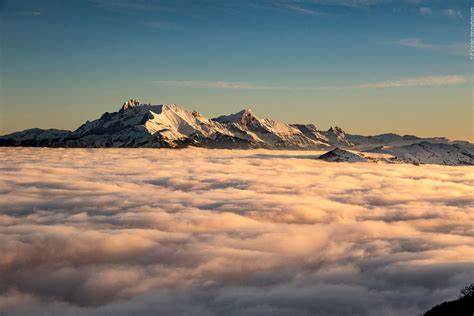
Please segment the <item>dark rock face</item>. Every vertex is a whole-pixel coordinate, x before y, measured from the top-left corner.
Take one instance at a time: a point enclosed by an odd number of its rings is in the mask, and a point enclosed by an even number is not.
[[[356,154],[339,148],[336,148],[320,156],[319,159],[332,162],[364,162],[368,161],[365,157]]]
[[[247,140],[236,137],[232,137],[228,135],[221,134],[212,139],[207,138],[195,137],[195,142],[196,140],[195,146],[208,148],[215,149],[251,149],[258,148],[251,142]]]
[[[68,136],[69,138],[71,132],[66,130],[50,129],[45,129],[33,128],[0,137],[0,146],[6,147],[4,146],[12,147],[16,146],[35,147],[58,147]]]

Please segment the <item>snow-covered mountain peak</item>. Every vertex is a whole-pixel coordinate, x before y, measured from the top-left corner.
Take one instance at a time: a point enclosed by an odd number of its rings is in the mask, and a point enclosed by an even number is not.
[[[335,127],[330,127],[328,130],[329,133],[332,133],[337,136],[345,136],[346,133],[345,132],[343,129],[337,126],[333,126]]]
[[[335,127],[331,127],[324,133],[327,139],[330,143],[335,144],[338,146],[346,147],[350,147],[354,145],[348,138],[347,135],[343,129],[337,126],[333,126]]]
[[[185,109],[175,104],[169,104],[167,105],[163,105],[164,110],[174,111],[177,110],[183,110]]]
[[[191,114],[195,117],[200,117],[201,115],[195,111],[191,112],[186,109],[185,108],[175,104],[162,104],[154,105],[150,103],[143,103],[134,99],[132,99],[126,102],[125,102],[122,108],[121,112],[125,113],[127,110],[127,116],[132,116],[141,115],[142,113],[151,112],[150,114],[158,114],[156,115],[168,113],[183,114],[187,116]]]
[[[219,122],[220,123],[236,123],[241,125],[246,126],[251,123],[259,121],[259,118],[254,115],[251,109],[247,108],[248,109],[241,110],[241,111],[234,114],[220,116],[212,120]]]
[[[91,147],[159,147],[176,148],[190,146],[213,148],[227,148],[309,149],[317,150],[339,148],[321,157],[330,161],[376,161],[422,163],[436,163],[448,165],[474,165],[474,145],[467,142],[451,142],[444,138],[420,138],[408,135],[402,136],[393,133],[371,136],[351,135],[335,125],[326,131],[319,130],[312,124],[290,124],[266,118],[259,118],[248,108],[234,114],[221,116],[213,119],[209,119],[195,111],[190,111],[183,107],[173,104],[169,105],[161,104],[155,105],[143,103],[135,99],[130,99],[123,104],[120,110],[113,112],[106,112],[95,120],[86,122],[74,131],[32,129],[0,136],[0,146]]]
[[[199,112],[193,111],[192,112],[181,106],[174,104],[168,104],[166,105],[162,105],[163,111],[167,112],[184,113],[187,115],[193,114],[191,115],[195,116],[200,116]]]
[[[371,153],[381,153],[393,155],[406,162],[417,164],[424,163],[429,163],[447,165],[474,165],[474,153],[470,149],[469,145],[465,145],[453,143],[434,143],[426,141],[422,141],[414,144],[399,146],[381,146],[365,151]]]

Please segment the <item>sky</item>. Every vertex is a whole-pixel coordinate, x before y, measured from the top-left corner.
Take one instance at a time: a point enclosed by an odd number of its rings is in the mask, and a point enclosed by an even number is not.
[[[1,23],[0,32],[1,40],[0,135],[32,127],[75,129],[87,120],[93,120],[103,113],[117,110],[126,99],[134,98],[146,103],[176,103],[209,117],[238,112],[244,108],[251,108],[257,115],[291,123],[313,123],[322,130],[336,125],[353,134],[376,134],[392,132],[422,136],[439,136],[474,141],[472,98],[473,67],[469,54],[470,34],[470,0],[247,0],[237,1],[203,0],[190,1],[178,0],[85,0],[71,1],[49,0],[0,0]]]

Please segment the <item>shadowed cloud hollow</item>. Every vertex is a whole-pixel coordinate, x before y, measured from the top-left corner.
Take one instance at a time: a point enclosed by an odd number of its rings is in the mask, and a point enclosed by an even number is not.
[[[439,302],[456,296],[459,289],[473,279],[474,238],[473,191],[474,178],[471,167],[422,166],[357,163],[330,163],[315,159],[319,152],[209,150],[193,148],[180,150],[154,149],[62,149],[2,148],[0,158],[0,310],[11,315],[48,314],[75,315],[183,314],[214,315],[416,315]]]

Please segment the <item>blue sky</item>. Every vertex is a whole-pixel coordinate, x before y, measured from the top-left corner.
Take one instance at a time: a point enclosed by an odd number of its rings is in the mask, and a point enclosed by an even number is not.
[[[147,103],[178,103],[209,116],[234,112],[250,107],[259,115],[290,122],[314,123],[323,130],[337,124],[352,133],[370,134],[392,132],[473,140],[472,89],[472,64],[469,58],[470,1],[386,0],[261,0],[225,1],[214,0],[176,1],[88,0],[69,1],[51,0],[27,0],[1,1],[1,75],[2,85],[0,134],[31,127],[75,129],[86,120],[94,119],[104,112],[116,110],[125,99],[137,98]]]

